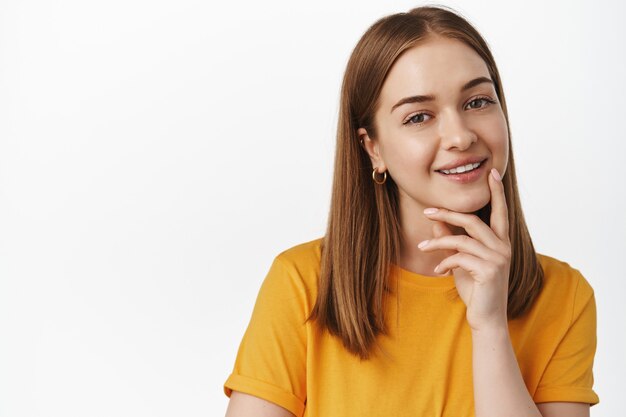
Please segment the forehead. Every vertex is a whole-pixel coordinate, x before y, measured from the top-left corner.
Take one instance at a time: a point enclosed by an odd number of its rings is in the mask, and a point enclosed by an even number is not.
[[[396,60],[388,74],[381,91],[381,101],[389,103],[394,102],[408,94],[432,94],[440,98],[451,97],[459,93],[461,86],[471,79],[481,76],[491,78],[486,64],[478,54],[470,47],[458,40],[436,37],[428,40],[406,51]]]

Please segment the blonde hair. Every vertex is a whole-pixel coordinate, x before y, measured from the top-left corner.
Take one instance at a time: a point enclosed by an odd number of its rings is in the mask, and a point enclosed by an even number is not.
[[[507,312],[509,319],[517,318],[525,313],[537,297],[543,284],[543,271],[536,254],[523,214],[518,192],[505,97],[497,67],[487,44],[478,32],[469,22],[449,8],[436,6],[424,6],[381,18],[366,31],[352,52],[343,79],[338,123],[333,185],[327,231],[322,243],[322,258],[317,300],[307,320],[315,320],[319,327],[340,338],[347,350],[363,359],[368,359],[378,334],[387,332],[383,312],[385,294],[390,291],[388,280],[391,263],[397,264],[401,241],[398,192],[397,186],[390,177],[383,186],[376,186],[372,180],[372,165],[367,153],[359,144],[357,129],[364,126],[370,137],[377,137],[374,116],[383,82],[396,59],[405,51],[434,35],[456,39],[468,45],[481,56],[487,66],[506,119],[509,136],[508,166],[503,179],[510,226],[509,235],[512,248]],[[488,225],[491,209],[489,204],[476,213]]]

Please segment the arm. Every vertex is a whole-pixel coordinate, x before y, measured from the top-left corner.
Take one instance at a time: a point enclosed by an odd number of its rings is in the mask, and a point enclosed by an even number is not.
[[[306,359],[307,341],[305,308],[307,291],[295,264],[288,255],[276,257],[260,289],[250,321],[240,344],[233,370],[224,385],[224,393],[232,399],[228,416],[255,416],[259,412],[276,412],[275,406],[280,406],[296,416],[304,415],[307,395],[306,384]],[[262,414],[269,416],[291,416],[291,414]],[[231,396],[235,392],[239,393],[235,396]]]
[[[572,417],[590,417],[590,403],[572,402],[547,402],[536,404],[543,417],[559,417],[563,416]]]
[[[529,417],[543,417],[533,401],[525,385],[512,347],[507,328],[498,327],[472,331],[473,380],[476,417],[504,416]]]
[[[226,417],[294,417],[296,416],[284,408],[273,403],[254,396],[237,391],[232,391],[232,392],[226,413]]]
[[[473,374],[476,417],[504,416],[519,417],[589,417],[589,403],[563,402],[551,402],[538,404],[534,403],[524,383],[512,346],[507,328],[498,328],[481,331],[472,331],[473,353]]]

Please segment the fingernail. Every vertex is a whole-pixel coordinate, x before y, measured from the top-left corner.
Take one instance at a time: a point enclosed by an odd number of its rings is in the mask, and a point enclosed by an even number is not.
[[[424,214],[433,214],[437,212],[439,210],[436,208],[427,208],[424,210]]]
[[[498,171],[494,168],[492,168],[491,172],[493,176],[496,180],[501,181],[501,177]]]
[[[437,273],[439,273],[439,270],[440,266],[438,265],[434,268],[434,272]]]
[[[426,246],[429,242],[429,240],[424,240],[426,241],[423,241],[418,244],[418,248],[422,248]]]

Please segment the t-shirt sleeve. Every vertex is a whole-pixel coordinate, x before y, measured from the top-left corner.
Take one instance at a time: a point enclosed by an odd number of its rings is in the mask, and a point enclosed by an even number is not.
[[[555,350],[539,383],[533,399],[537,403],[557,401],[570,402],[583,402],[588,403],[592,406],[599,402],[599,397],[593,389],[593,365],[597,342],[596,329],[596,306],[594,293],[592,288],[585,278],[575,269],[578,281],[573,304],[572,318],[569,327]]]
[[[303,281],[296,268],[287,260],[282,259],[280,254],[274,260],[260,288],[250,321],[240,344],[233,370],[224,385],[224,392],[229,398],[233,390],[253,395],[274,403],[285,408],[297,416],[302,416],[305,408],[306,396],[306,293]]]

